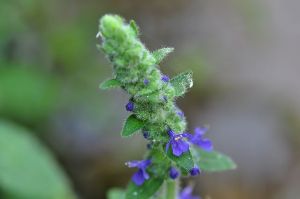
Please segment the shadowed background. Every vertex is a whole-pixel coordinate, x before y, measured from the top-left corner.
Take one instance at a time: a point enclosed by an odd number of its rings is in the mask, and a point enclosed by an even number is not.
[[[211,128],[208,135],[214,142],[215,148],[231,156],[237,162],[238,170],[214,174],[204,173],[194,180],[196,193],[208,199],[297,199],[300,194],[299,186],[300,182],[300,77],[299,55],[300,49],[299,1],[293,0],[212,0],[208,1],[190,0],[155,0],[151,1],[131,0],[79,0],[49,1],[27,0],[0,0],[0,198],[7,199],[35,198],[42,199],[66,199],[75,196],[84,199],[105,198],[106,191],[112,187],[124,187],[134,171],[123,164],[126,160],[140,159],[145,150],[146,141],[139,134],[130,139],[121,139],[119,134],[124,120],[128,114],[124,108],[129,96],[119,90],[103,91],[98,90],[99,83],[111,76],[111,68],[103,53],[98,51],[95,46],[99,41],[94,37],[98,31],[98,20],[104,13],[115,13],[137,21],[142,33],[141,39],[151,51],[163,47],[175,47],[175,51],[161,65],[162,71],[171,76],[189,69],[194,71],[194,87],[177,103],[185,112],[191,130],[198,125],[209,124]],[[35,193],[39,189],[52,194]]]

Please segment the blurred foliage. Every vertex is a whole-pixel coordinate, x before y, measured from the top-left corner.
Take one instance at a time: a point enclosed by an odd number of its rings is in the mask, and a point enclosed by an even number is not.
[[[86,59],[89,55],[88,49],[89,49],[87,40],[90,40],[86,30],[80,28],[80,24],[68,24],[63,26],[57,27],[49,36],[49,40],[50,50],[52,54],[55,58],[57,63],[65,67],[65,70],[71,72],[78,69],[78,67],[82,67],[86,63],[90,63],[90,59]]]
[[[37,122],[46,117],[52,111],[56,105],[58,90],[58,84],[55,78],[32,69],[31,68],[21,67],[10,65],[0,65],[0,115],[4,115],[7,117],[11,117],[14,119],[31,123]]]
[[[30,132],[23,128],[11,123],[3,121],[0,121],[0,185],[5,198],[8,199],[70,199],[75,198],[72,193],[68,180],[61,169],[57,164],[49,151],[43,146],[39,142],[36,138],[32,136]]]
[[[124,190],[116,188],[113,188],[109,190],[107,194],[107,198],[110,199],[121,199],[125,198],[125,194]]]

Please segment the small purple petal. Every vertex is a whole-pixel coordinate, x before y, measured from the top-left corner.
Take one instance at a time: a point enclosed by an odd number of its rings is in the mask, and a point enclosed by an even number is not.
[[[200,197],[194,196],[192,194],[192,187],[188,186],[189,187],[184,188],[181,192],[179,196],[179,199],[200,199]]]
[[[213,145],[211,141],[212,140],[206,139],[202,139],[200,140],[196,141],[198,142],[193,142],[193,144],[194,144],[206,151],[212,151],[213,149]]]
[[[206,133],[208,129],[209,128],[203,127],[199,128],[201,127],[197,127],[194,129],[195,135],[202,135],[206,134]]]
[[[180,116],[181,119],[185,118],[184,117],[184,113],[181,111],[177,111],[177,115]]]
[[[150,159],[146,159],[146,160],[137,161],[137,160],[130,161],[125,163],[125,165],[129,167],[129,168],[136,167],[141,169],[145,169],[147,167],[151,164],[151,160]]]
[[[209,139],[203,138],[203,135],[206,133],[207,129],[208,128],[195,128],[195,133],[192,135],[188,137],[189,141],[195,145],[203,149],[204,150],[209,151],[213,150],[213,145],[212,143]]]
[[[191,176],[196,176],[200,174],[200,169],[197,167],[192,168],[190,171],[189,171]]]
[[[124,164],[130,168],[137,167],[138,167],[138,166],[140,163],[140,161],[134,160],[132,161],[127,162]]]
[[[167,153],[171,143],[172,139],[170,139],[166,145],[165,150],[166,154]]]
[[[181,136],[187,138],[191,138],[192,136],[190,133],[186,132],[187,133],[182,133]]]
[[[163,99],[166,103],[168,100],[167,96],[163,96]]]
[[[147,149],[152,149],[152,144],[150,143],[147,144]]]
[[[144,160],[140,161],[140,163],[139,168],[144,169],[145,169],[153,162],[149,159]]]
[[[149,132],[145,131],[143,133],[143,137],[146,139],[148,139],[150,135]]]
[[[161,80],[165,82],[169,82],[170,79],[169,78],[167,75],[162,75]]]
[[[142,185],[144,183],[145,179],[143,173],[143,172],[140,168],[132,177],[132,181],[138,186]]]
[[[179,176],[179,172],[177,171],[175,167],[171,167],[169,171],[169,175],[171,179],[175,179]]]
[[[168,133],[168,134],[172,139],[176,134],[171,130],[169,130]]]
[[[132,112],[134,109],[134,103],[130,101],[130,103],[129,101],[126,105],[126,110]]]
[[[145,169],[139,169],[142,171],[144,179],[147,180],[148,180],[150,176],[149,175],[146,171]]]
[[[144,79],[144,84],[147,85],[149,84],[149,80],[148,79]]]

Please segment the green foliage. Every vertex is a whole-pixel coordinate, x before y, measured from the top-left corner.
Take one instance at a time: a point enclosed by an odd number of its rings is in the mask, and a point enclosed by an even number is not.
[[[193,72],[190,71],[182,73],[171,79],[171,83],[175,90],[175,96],[180,96],[184,94],[187,90],[193,86],[192,73]]]
[[[31,123],[38,120],[40,121],[43,118],[47,117],[55,107],[58,95],[59,88],[58,87],[58,82],[53,78],[40,72],[22,67],[11,65],[4,65],[7,67],[0,67],[0,115],[4,115],[23,121]]]
[[[119,81],[115,79],[109,79],[107,80],[106,80],[99,85],[99,88],[103,90],[107,90],[108,89],[120,87],[121,85]]]
[[[142,129],[145,124],[140,120],[137,119],[134,115],[130,115],[125,122],[122,130],[121,134],[123,137],[127,137],[132,135],[139,130]]]
[[[160,49],[159,49],[153,52],[152,54],[154,57],[156,61],[156,64],[158,64],[169,54],[174,51],[174,48],[162,48]]]
[[[193,148],[192,152],[196,162],[203,171],[210,172],[217,172],[235,169],[237,167],[233,160],[229,157],[223,154],[216,151],[212,151],[208,152],[198,148]]]
[[[5,199],[73,199],[75,198],[70,187],[69,182],[62,170],[57,164],[55,160],[48,150],[34,137],[25,129],[8,122],[0,121],[0,189],[4,191]]]

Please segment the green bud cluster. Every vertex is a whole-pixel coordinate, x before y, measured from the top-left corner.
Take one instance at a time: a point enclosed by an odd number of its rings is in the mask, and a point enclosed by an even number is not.
[[[177,132],[183,132],[186,128],[186,120],[177,113],[180,111],[174,102],[176,95],[175,90],[171,82],[165,82],[161,80],[162,75],[158,67],[159,62],[166,53],[162,50],[151,53],[142,43],[138,38],[139,33],[136,25],[132,20],[130,24],[125,24],[123,19],[121,17],[113,15],[105,15],[100,22],[100,32],[103,40],[102,47],[103,50],[107,55],[109,59],[113,64],[114,72],[114,79],[118,81],[121,87],[131,95],[131,100],[134,104],[134,114],[136,118],[145,122],[145,126],[142,130],[149,132],[151,138],[156,138],[156,140],[164,140],[168,139],[167,130],[171,129]],[[170,52],[171,52],[170,48],[165,48]],[[148,82],[146,85],[144,81]]]

